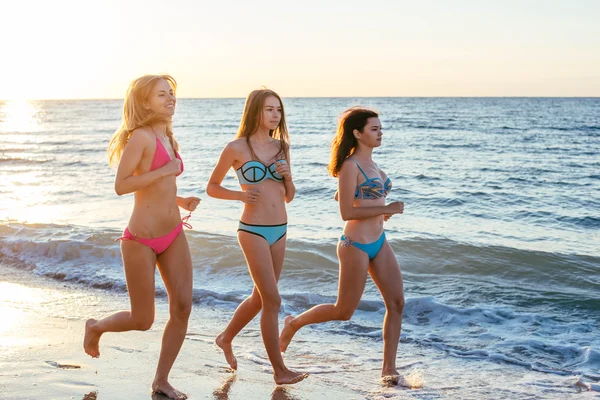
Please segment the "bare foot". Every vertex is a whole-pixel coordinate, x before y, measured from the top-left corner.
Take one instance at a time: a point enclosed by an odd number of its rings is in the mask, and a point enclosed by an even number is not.
[[[382,371],[381,384],[388,386],[400,386],[413,389],[422,388],[424,385],[423,371],[416,369],[412,370],[408,375],[400,375],[396,369],[391,369]]]
[[[386,369],[382,370],[381,379],[381,383],[387,386],[393,386],[398,385],[401,379],[401,377],[398,372],[395,368],[389,368],[391,369]]]
[[[223,333],[219,334],[215,341],[216,345],[221,348],[224,353],[226,360],[230,366],[233,370],[237,370],[237,360],[233,353],[232,349],[231,342],[228,342],[223,339]]]
[[[88,319],[85,326],[85,330],[84,341],[83,345],[85,352],[89,355],[94,358],[98,358],[100,356],[99,347],[99,340],[101,335],[94,330],[94,325],[98,322],[94,319]]]
[[[160,383],[155,381],[152,385],[152,389],[153,393],[162,394],[170,399],[179,400],[183,400],[188,398],[187,395],[174,388],[167,382],[162,382]]]
[[[596,383],[584,383],[588,386],[588,390],[596,392],[600,392],[600,384]]]
[[[383,375],[381,378],[381,383],[386,386],[396,386],[400,383],[401,377],[401,376],[397,374],[395,375]]]
[[[578,380],[575,384],[575,386],[579,388],[587,391],[591,391],[591,385],[585,382],[580,379],[578,379]]]
[[[288,346],[292,339],[296,331],[291,325],[291,324],[294,319],[294,317],[290,315],[285,317],[284,321],[284,325],[280,335],[280,350],[282,353],[286,351]]]
[[[307,373],[302,373],[289,370],[283,373],[278,375],[274,375],[274,379],[276,384],[280,385],[287,384],[295,384],[303,380],[309,376]]]

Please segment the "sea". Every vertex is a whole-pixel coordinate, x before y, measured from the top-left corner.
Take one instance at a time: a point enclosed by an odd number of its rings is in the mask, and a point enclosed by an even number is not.
[[[344,228],[334,196],[337,180],[327,175],[328,157],[339,113],[355,104],[378,110],[383,128],[383,144],[373,152],[374,161],[393,180],[389,201],[404,201],[406,210],[385,223],[386,234],[402,269],[406,302],[397,360],[401,374],[419,373],[423,382],[419,389],[387,389],[376,384],[382,361],[382,323],[386,307],[370,278],[353,319],[307,327],[297,334],[285,357],[309,357],[305,370],[357,391],[357,398],[446,398],[561,399],[581,396],[575,381],[599,382],[600,376],[600,98],[283,98],[291,142],[291,166],[297,193],[288,208],[287,252],[279,287],[282,298],[280,321],[322,302],[336,302],[338,271],[336,244]],[[127,292],[117,239],[127,224],[133,205],[132,195],[116,196],[113,187],[115,171],[108,166],[106,147],[121,118],[123,100],[58,100],[54,101],[0,101],[0,263],[51,279],[76,283],[93,295],[97,291]],[[225,325],[239,303],[251,292],[252,282],[235,234],[243,204],[209,198],[205,193],[206,183],[223,147],[235,137],[245,99],[179,99],[173,125],[186,170],[177,180],[179,196],[199,196],[202,202],[189,221],[194,229],[186,230],[194,266],[194,307],[223,317],[215,323]],[[269,367],[259,335],[236,350],[238,358]],[[240,188],[232,169],[222,184],[232,189]],[[167,302],[162,281],[157,278],[157,301]],[[190,321],[190,327],[202,332],[202,327]],[[364,371],[358,380],[350,371]]]

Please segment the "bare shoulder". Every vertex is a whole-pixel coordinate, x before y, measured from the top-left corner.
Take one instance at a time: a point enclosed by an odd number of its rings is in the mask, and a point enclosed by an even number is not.
[[[151,129],[145,127],[141,127],[134,130],[130,136],[129,140],[132,144],[145,145],[149,144],[155,137],[155,136]]]
[[[237,146],[241,146],[241,145],[246,143],[247,141],[248,140],[244,137],[239,137],[229,142],[228,145]]]
[[[337,177],[340,182],[356,182],[359,173],[357,165],[351,160],[347,159],[343,162],[337,176]]]
[[[356,173],[358,172],[358,168],[355,162],[348,158],[342,163],[342,165],[340,169],[340,174],[344,173],[345,174],[349,174]]]
[[[227,144],[224,149],[224,152],[228,152],[238,154],[246,149],[247,146],[245,138],[239,138],[227,143]]]

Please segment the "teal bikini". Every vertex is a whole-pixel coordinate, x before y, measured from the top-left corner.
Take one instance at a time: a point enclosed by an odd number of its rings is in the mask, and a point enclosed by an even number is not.
[[[355,193],[355,199],[366,199],[371,200],[386,197],[392,188],[392,184],[389,178],[384,182],[379,177],[373,178],[369,178],[356,161],[352,159],[351,160],[355,163],[366,180],[357,186]],[[385,242],[385,232],[383,232],[375,242],[365,244],[351,240],[348,236],[342,235],[340,239],[343,247],[347,247],[351,245],[365,252],[371,261],[378,254]]]
[[[271,179],[282,184],[285,178],[276,171],[274,162],[268,166],[259,161],[252,160],[243,164],[236,172],[240,184],[257,184],[262,182],[267,179]],[[238,230],[256,235],[265,239],[270,247],[286,235],[287,229],[287,223],[275,225],[258,225],[245,223],[240,220]],[[284,159],[275,161],[278,162],[286,162]]]
[[[287,223],[282,224],[278,225],[257,225],[244,223],[240,220],[238,228],[238,231],[242,231],[262,237],[268,242],[269,246],[271,246],[277,242],[286,235],[287,229]]]
[[[276,171],[275,162],[287,162],[281,158],[267,167],[262,162],[253,160],[252,160],[245,163],[235,171],[241,184],[257,184],[267,179],[272,179],[279,182],[283,182],[285,178]]]

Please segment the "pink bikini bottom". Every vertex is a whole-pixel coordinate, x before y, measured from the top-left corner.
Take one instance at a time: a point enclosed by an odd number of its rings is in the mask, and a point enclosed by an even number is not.
[[[191,230],[192,226],[187,222],[191,215],[191,213],[186,217],[182,218],[182,222],[175,227],[171,232],[163,236],[155,238],[140,238],[130,232],[127,226],[123,232],[123,236],[115,240],[134,240],[142,244],[151,248],[157,255],[162,253],[167,250],[174,241],[184,226]]]

